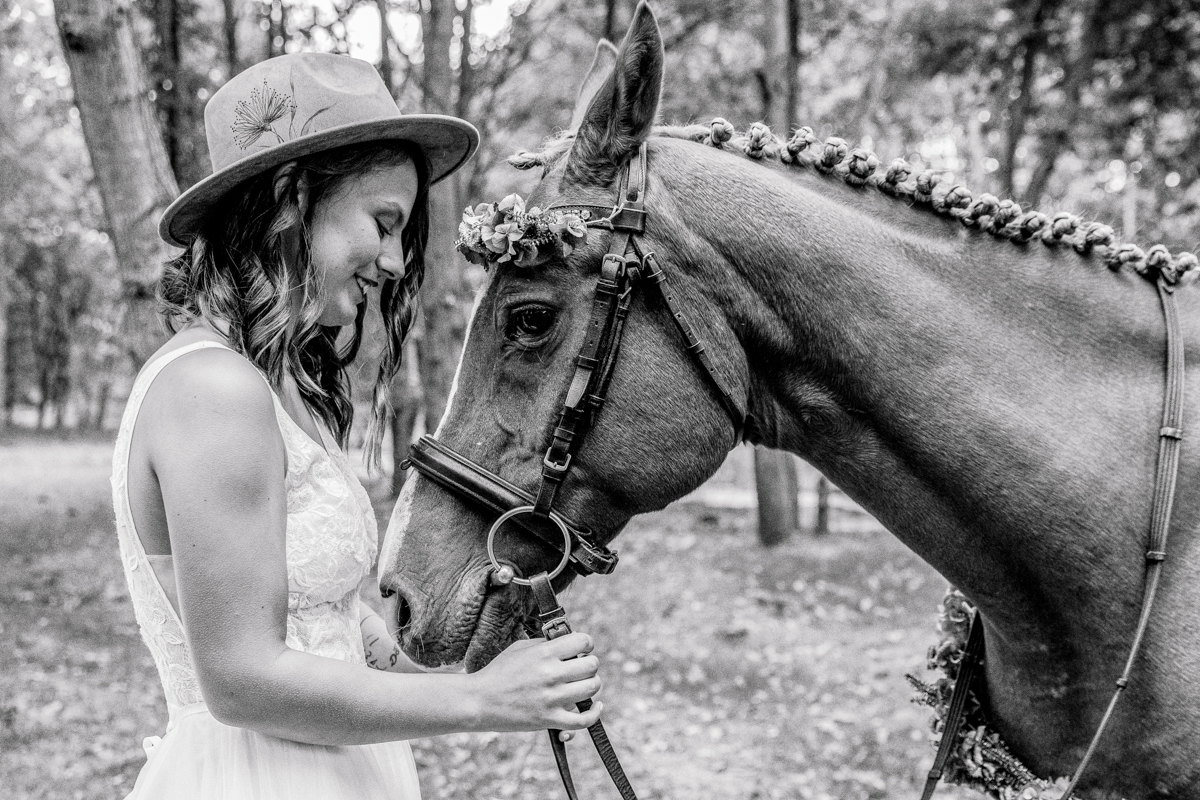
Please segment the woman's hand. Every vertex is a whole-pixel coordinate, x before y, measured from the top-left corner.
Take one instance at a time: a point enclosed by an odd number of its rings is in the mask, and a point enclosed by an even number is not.
[[[486,667],[469,677],[474,683],[480,705],[480,728],[499,731],[519,731],[551,728],[569,730],[589,727],[599,719],[603,704],[595,701],[590,709],[582,712],[576,709],[576,703],[593,698],[603,685],[597,673],[599,661],[592,653],[592,639],[584,633],[574,632],[555,640],[533,639],[514,642]]]

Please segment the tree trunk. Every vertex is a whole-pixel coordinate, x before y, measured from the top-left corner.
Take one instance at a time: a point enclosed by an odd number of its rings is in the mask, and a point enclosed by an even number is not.
[[[393,411],[391,423],[393,469],[391,483],[391,491],[393,498],[398,495],[406,477],[407,470],[400,465],[407,459],[417,421],[423,405],[422,391],[418,369],[420,345],[416,336],[411,334],[405,345],[402,371],[395,379],[392,385],[390,398]]]
[[[138,367],[154,349],[159,332],[153,309],[154,287],[169,250],[156,234],[157,219],[178,191],[165,151],[153,106],[148,98],[142,63],[134,40],[129,5],[113,0],[55,0],[56,18],[72,80],[83,131],[104,208],[123,286],[121,333],[123,349]]]
[[[1022,63],[1017,97],[1009,105],[1004,148],[1001,154],[999,176],[1001,197],[1015,197],[1014,175],[1015,171],[1015,152],[1025,132],[1030,111],[1032,107],[1032,94],[1036,72],[1036,62],[1046,44],[1045,16],[1047,3],[1039,2],[1034,10],[1033,16],[1026,33],[1022,38],[1020,45]]]
[[[6,254],[4,237],[0,236],[0,406],[4,410],[0,414],[0,434],[3,434],[9,423],[9,396],[7,359],[8,345],[8,312],[11,299],[8,265]]]
[[[390,50],[390,43],[391,39],[388,20],[389,0],[375,0],[376,9],[380,19],[380,61],[378,70],[385,84],[394,97],[395,91],[392,60]]]
[[[424,392],[427,424],[432,430],[442,417],[452,383],[467,323],[466,316],[470,298],[465,273],[466,264],[453,247],[462,206],[457,189],[461,174],[432,186],[430,193],[430,229],[426,255],[426,267],[423,290],[425,337],[420,352],[421,381]],[[424,63],[422,77],[423,106],[426,113],[454,114],[458,104],[456,78],[451,65],[449,53],[456,7],[454,0],[430,0],[428,9],[422,9]]]
[[[822,474],[818,474],[816,489],[816,520],[814,530],[814,535],[819,536],[827,535],[830,530],[830,503],[831,487],[827,478]]]
[[[785,452],[756,448],[754,457],[756,489],[758,500],[758,537],[761,544],[771,546],[785,541],[798,526],[799,516],[797,472],[794,457]],[[776,134],[786,138],[790,132],[789,106],[794,107],[795,101],[787,98],[788,86],[795,86],[794,80],[789,81],[786,74],[792,61],[789,55],[794,48],[795,35],[788,32],[789,22],[792,18],[788,0],[763,0],[765,59],[759,78],[763,102],[763,117]]]
[[[177,181],[185,183],[180,177],[183,173],[180,124],[185,117],[181,105],[187,100],[181,96],[180,65],[181,48],[180,41],[180,17],[178,0],[157,0],[155,20],[161,53],[159,57],[160,76],[170,81],[170,89],[165,85],[156,86],[155,90],[161,93],[160,106],[164,113],[164,140],[169,162]]]
[[[234,0],[223,0],[223,11],[222,30],[224,42],[227,75],[227,79],[232,77],[239,72],[239,56],[237,34],[237,28],[238,16]]]
[[[101,380],[97,393],[98,394],[95,411],[95,415],[92,420],[91,428],[96,431],[103,431],[107,415],[108,407],[111,396],[111,382],[106,378]]]
[[[603,37],[611,42],[616,42],[616,14],[617,0],[606,0],[606,10]]]
[[[763,118],[775,134],[786,140],[790,134],[791,127],[796,124],[796,107],[798,55],[798,38],[799,0],[763,0],[763,36],[765,61],[759,80],[763,104]]]
[[[763,546],[774,546],[786,541],[799,526],[798,484],[795,458],[789,453],[757,447],[754,451],[756,490],[758,505],[758,539]]]
[[[465,0],[465,6],[461,14],[462,20],[461,56],[459,69],[458,92],[455,105],[455,115],[464,118],[470,117],[470,104],[474,96],[475,70],[470,61],[470,42],[472,31],[474,0]],[[460,189],[465,185],[460,176],[457,182]],[[473,163],[468,169],[474,169]]]
[[[1102,35],[1101,14],[1101,5],[1097,0],[1093,0],[1087,8],[1075,56],[1066,66],[1062,84],[1063,106],[1054,117],[1055,124],[1042,141],[1039,154],[1039,160],[1024,194],[1027,203],[1037,205],[1045,193],[1059,156],[1067,150],[1072,141],[1081,111],[1081,98],[1083,87],[1091,76],[1096,56],[1097,39]]]

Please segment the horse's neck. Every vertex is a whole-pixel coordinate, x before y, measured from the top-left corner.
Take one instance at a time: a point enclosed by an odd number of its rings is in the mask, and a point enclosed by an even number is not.
[[[985,613],[989,707],[996,726],[1036,772],[1058,775],[1075,769],[1123,664],[1137,620],[1163,396],[1164,326],[1154,287],[1131,273],[1110,274],[1099,258],[1080,257],[1067,246],[1016,245],[886,197],[874,189],[855,190],[803,167],[790,174],[720,155],[700,159],[676,145],[657,150],[680,235],[661,227],[662,252],[676,247],[697,295],[710,297],[711,337],[749,366],[752,411],[761,441],[806,457],[972,599]],[[1200,665],[1190,633],[1198,629],[1200,544],[1190,524],[1200,512],[1200,450],[1184,444],[1167,572],[1129,697],[1103,747],[1127,755],[1152,775],[1193,768],[1192,756],[1164,757],[1139,731],[1178,731],[1176,751],[1195,754],[1200,738],[1194,715],[1179,723],[1179,710],[1200,707]],[[1194,289],[1177,293],[1187,349],[1200,350],[1200,315]],[[1126,763],[1106,777],[1123,776],[1131,797],[1147,794]],[[1200,370],[1188,371],[1188,398],[1200,397]],[[698,160],[709,161],[700,179],[689,178]],[[1195,402],[1188,402],[1185,419],[1197,419]]]
[[[805,169],[789,175],[725,158],[710,172],[685,216],[723,262],[697,270],[743,343],[754,384],[753,408],[763,443],[795,452],[814,463],[921,555],[982,603],[1004,596],[1003,608],[1026,620],[1027,605],[1045,602],[1032,591],[1013,602],[1013,582],[1090,558],[1091,548],[1105,547],[1118,571],[1132,582],[1140,574],[1139,539],[1148,508],[1161,396],[1162,328],[1154,290],[1135,275],[1111,275],[1098,259],[1084,259],[1065,246],[1014,245],[886,197],[874,189],[855,190]],[[1082,574],[1059,583],[1064,595],[1081,589]],[[741,180],[720,174],[721,169],[740,170]],[[720,202],[703,202],[720,190]]]

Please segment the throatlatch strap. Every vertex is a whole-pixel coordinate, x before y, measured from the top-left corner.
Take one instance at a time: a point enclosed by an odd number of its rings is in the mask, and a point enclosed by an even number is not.
[[[943,773],[945,766],[957,740],[957,734],[965,715],[966,705],[972,683],[981,665],[984,646],[982,617],[978,612],[973,611],[967,641],[960,663],[946,716],[943,722],[943,729],[937,753],[923,790],[921,800],[930,800]]]
[[[530,584],[538,609],[537,614],[543,633],[549,641],[572,632],[564,610],[558,601],[547,573],[543,572],[530,578]],[[601,721],[597,720],[587,730],[610,777],[624,800],[638,800],[627,778]],[[551,743],[560,775],[569,800],[576,800],[575,788],[571,776],[564,743],[559,738],[560,731],[551,729],[550,734]],[[579,711],[588,711],[592,706],[592,700],[586,699],[576,704]]]

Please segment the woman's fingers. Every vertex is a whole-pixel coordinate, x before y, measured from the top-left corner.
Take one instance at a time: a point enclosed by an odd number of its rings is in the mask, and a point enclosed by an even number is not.
[[[564,660],[574,658],[582,654],[590,654],[593,649],[593,643],[591,637],[583,633],[574,632],[553,640],[548,643],[551,653]]]
[[[599,676],[593,676],[588,678],[571,682],[563,685],[561,696],[562,703],[573,705],[582,701],[593,698],[600,690],[603,684]]]
[[[564,661],[559,669],[563,679],[569,681],[577,681],[592,677],[599,672],[599,659],[592,655],[578,657]]]
[[[561,719],[554,724],[555,728],[562,730],[577,730],[589,727],[599,720],[603,709],[602,701],[595,701],[589,709],[585,711],[574,710],[570,711],[564,709],[559,712]]]

